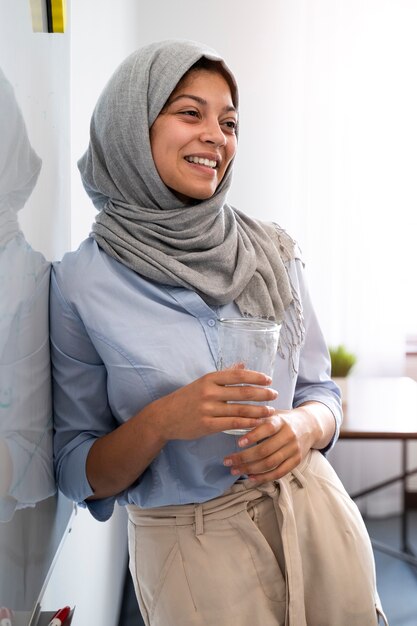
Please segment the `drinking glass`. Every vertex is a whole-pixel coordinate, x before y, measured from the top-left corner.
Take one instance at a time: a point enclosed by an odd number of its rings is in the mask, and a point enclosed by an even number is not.
[[[222,370],[232,368],[243,368],[261,372],[272,377],[277,351],[281,325],[269,320],[241,318],[221,318],[219,322],[219,351],[217,369]],[[252,429],[234,429],[223,432],[234,435],[241,435],[251,430]],[[249,401],[245,404],[266,404],[263,402],[255,402]]]

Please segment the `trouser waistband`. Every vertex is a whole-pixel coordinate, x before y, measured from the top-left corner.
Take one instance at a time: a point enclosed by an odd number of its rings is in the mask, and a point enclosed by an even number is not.
[[[197,504],[167,506],[150,509],[144,509],[131,505],[127,506],[129,517],[136,526],[179,526],[194,525],[195,535],[203,535],[206,523],[212,519],[217,520],[226,519],[247,509],[250,502],[255,502],[268,497],[272,499],[278,525],[281,532],[286,572],[285,571],[288,602],[287,607],[287,624],[297,626],[306,626],[305,615],[303,600],[304,595],[303,590],[304,586],[300,551],[293,507],[292,496],[293,482],[300,488],[304,488],[306,483],[303,470],[308,461],[308,457],[301,465],[290,474],[277,481],[269,482],[255,486],[248,480],[237,482],[223,495],[206,502]]]

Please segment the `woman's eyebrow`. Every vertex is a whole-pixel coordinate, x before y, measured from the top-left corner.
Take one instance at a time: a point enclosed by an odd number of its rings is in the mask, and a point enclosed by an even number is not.
[[[174,103],[180,99],[183,98],[191,99],[195,101],[204,106],[208,104],[208,102],[204,99],[198,96],[190,94],[179,94],[179,95],[175,97],[171,100],[168,102],[168,106]],[[227,105],[229,106],[225,106],[223,110],[226,111],[236,112],[236,108],[232,105]]]

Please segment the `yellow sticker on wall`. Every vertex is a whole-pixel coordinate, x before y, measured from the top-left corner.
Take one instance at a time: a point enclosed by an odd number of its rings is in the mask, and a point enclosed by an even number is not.
[[[47,15],[46,0],[29,0],[30,4],[32,23],[33,32],[48,32],[48,24]]]
[[[57,33],[61,33],[65,32],[66,22],[66,0],[29,0],[30,4],[32,20],[32,27],[34,32]]]
[[[52,28],[49,32],[59,33],[63,33],[65,31],[66,21],[66,0],[47,0],[47,5],[50,4],[50,8],[51,22]]]

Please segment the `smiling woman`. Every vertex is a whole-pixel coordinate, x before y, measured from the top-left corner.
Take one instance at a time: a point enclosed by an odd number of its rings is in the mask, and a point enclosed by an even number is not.
[[[128,507],[130,566],[141,611],[147,626],[235,624],[239,626],[365,626],[376,626],[379,607],[370,542],[356,505],[350,500],[324,456],[336,440],[341,419],[340,392],[330,377],[329,355],[308,295],[300,253],[293,239],[277,225],[252,219],[226,202],[237,141],[238,92],[233,76],[217,52],[192,41],[167,41],[141,48],[125,60],[108,82],[93,113],[88,150],[78,163],[84,185],[99,211],[90,238],[53,268],[51,295],[51,335],[54,383],[55,454],[57,480],[62,491],[88,508],[99,521],[109,519],[116,501]],[[219,318],[272,318],[282,325],[273,376],[240,367],[217,371]],[[225,431],[250,429],[243,437],[234,438]]]
[[[231,90],[227,81],[218,70],[216,62],[212,64],[212,70],[200,69],[197,62],[180,82],[152,126],[150,132],[152,155],[159,174],[164,183],[182,200],[190,199],[201,200],[209,198],[214,194],[236,152],[236,141],[237,113],[233,103]]]

